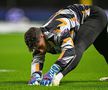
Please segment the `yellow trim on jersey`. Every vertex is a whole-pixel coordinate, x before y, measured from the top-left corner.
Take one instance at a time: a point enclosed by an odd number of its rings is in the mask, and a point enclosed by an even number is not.
[[[71,41],[71,45],[74,46],[74,45],[73,41],[71,37],[69,37],[65,39],[64,38],[63,43],[68,43],[66,42]],[[65,50],[63,51],[62,52],[59,57],[58,60],[60,60],[63,56],[65,52]]]
[[[73,35],[74,33],[74,31],[70,31],[70,34]]]
[[[59,57],[58,60],[60,60],[63,56],[65,52],[66,51],[62,51],[62,52]]]
[[[92,1],[94,0],[80,0],[80,3],[83,4],[88,5],[92,5]]]
[[[54,30],[55,33],[60,33],[62,31],[59,29]]]
[[[36,67],[35,65],[36,69],[36,71],[39,71],[39,67],[40,67],[39,63],[36,63]]]
[[[55,19],[61,22],[62,23],[57,26],[63,26],[67,25],[67,22],[61,18],[57,19]]]
[[[77,19],[74,17],[69,20],[73,21],[76,21]]]
[[[73,41],[71,37],[69,37],[65,39],[64,38],[63,43],[67,43],[65,42],[70,41],[72,46],[74,46],[74,45]]]

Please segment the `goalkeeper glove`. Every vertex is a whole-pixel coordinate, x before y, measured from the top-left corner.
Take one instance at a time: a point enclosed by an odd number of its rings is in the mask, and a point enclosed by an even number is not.
[[[44,75],[42,81],[40,83],[41,85],[46,86],[52,86],[52,81],[54,77],[54,75],[56,75],[60,70],[61,69],[59,65],[55,64],[54,64],[49,71],[49,72]]]
[[[31,80],[27,83],[30,85],[40,85],[40,81],[42,80],[42,73],[40,72],[34,72],[31,77]]]

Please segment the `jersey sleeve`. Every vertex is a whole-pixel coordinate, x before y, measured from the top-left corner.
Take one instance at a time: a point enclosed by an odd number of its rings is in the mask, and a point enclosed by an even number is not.
[[[33,59],[31,65],[31,75],[35,72],[41,72],[43,68],[43,66],[45,59],[45,54],[40,54],[35,51],[33,53]]]
[[[56,34],[59,38],[59,39],[61,42],[61,53],[57,61],[55,62],[58,64],[63,68],[65,68],[68,64],[68,63],[74,59],[76,55],[75,54],[75,49],[73,40],[70,33],[70,23],[67,18],[59,18],[61,19],[56,19],[61,22],[58,26],[56,30],[55,29]]]

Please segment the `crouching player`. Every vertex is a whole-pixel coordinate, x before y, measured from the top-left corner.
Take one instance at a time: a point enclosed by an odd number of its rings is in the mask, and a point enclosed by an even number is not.
[[[82,56],[84,51],[92,44],[94,44],[94,45],[99,52],[106,58],[107,58],[107,55],[103,53],[103,50],[100,50],[100,48],[99,43],[103,43],[99,39],[102,35],[106,33],[107,22],[107,18],[104,12],[101,8],[95,6],[91,6],[79,4],[74,4],[62,9],[57,12],[50,18],[46,24],[39,28],[33,27],[30,28],[25,34],[25,42],[31,52],[33,52],[33,59],[31,65],[31,79],[29,82],[30,85],[42,85],[46,86],[53,85],[58,85],[60,81],[63,77],[64,76],[76,67]],[[51,67],[48,72],[44,75],[42,77],[42,71],[44,63],[45,56],[46,52],[48,52],[54,54],[61,53],[59,57]],[[106,35],[105,38],[106,40]]]

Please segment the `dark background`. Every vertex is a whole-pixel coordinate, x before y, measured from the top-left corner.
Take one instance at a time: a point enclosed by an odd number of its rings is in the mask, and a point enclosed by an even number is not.
[[[78,3],[81,1],[77,0],[0,0],[0,20],[6,20],[7,16],[7,13],[10,9],[14,8],[18,8],[24,11],[24,15],[28,18],[30,19],[28,20],[35,21],[40,21],[44,20],[43,21],[49,18],[49,16],[50,16],[55,12],[60,9],[68,5]],[[96,5],[97,5],[103,8],[104,9],[108,9],[108,0],[93,0],[93,4]],[[85,0],[86,3],[87,0]]]
[[[35,8],[33,7],[37,8],[38,7],[47,8],[51,7],[49,8],[58,8],[69,5],[69,4],[78,3],[79,3],[79,0],[0,0],[0,7],[5,8],[13,7],[28,8],[33,8],[31,7]],[[107,9],[108,7],[108,0],[93,0],[93,4],[100,6],[103,8]],[[85,1],[86,3],[86,0]]]
[[[0,6],[1,7],[5,7],[3,8],[7,7],[5,8],[9,7],[7,8],[14,7],[27,8],[39,8],[37,7],[42,8],[50,8],[48,7],[53,8],[57,8],[61,7],[66,6],[73,3],[79,3],[79,0],[0,0],[1,1]]]
[[[28,8],[33,8],[31,7],[35,8],[33,7],[37,8],[38,7],[47,8],[51,7],[49,8],[58,8],[69,5],[69,4],[78,3],[79,3],[79,0],[0,0],[0,7],[5,8],[13,7]],[[108,0],[93,0],[93,4],[94,4],[106,9],[108,8]],[[87,0],[84,1],[86,2]]]

